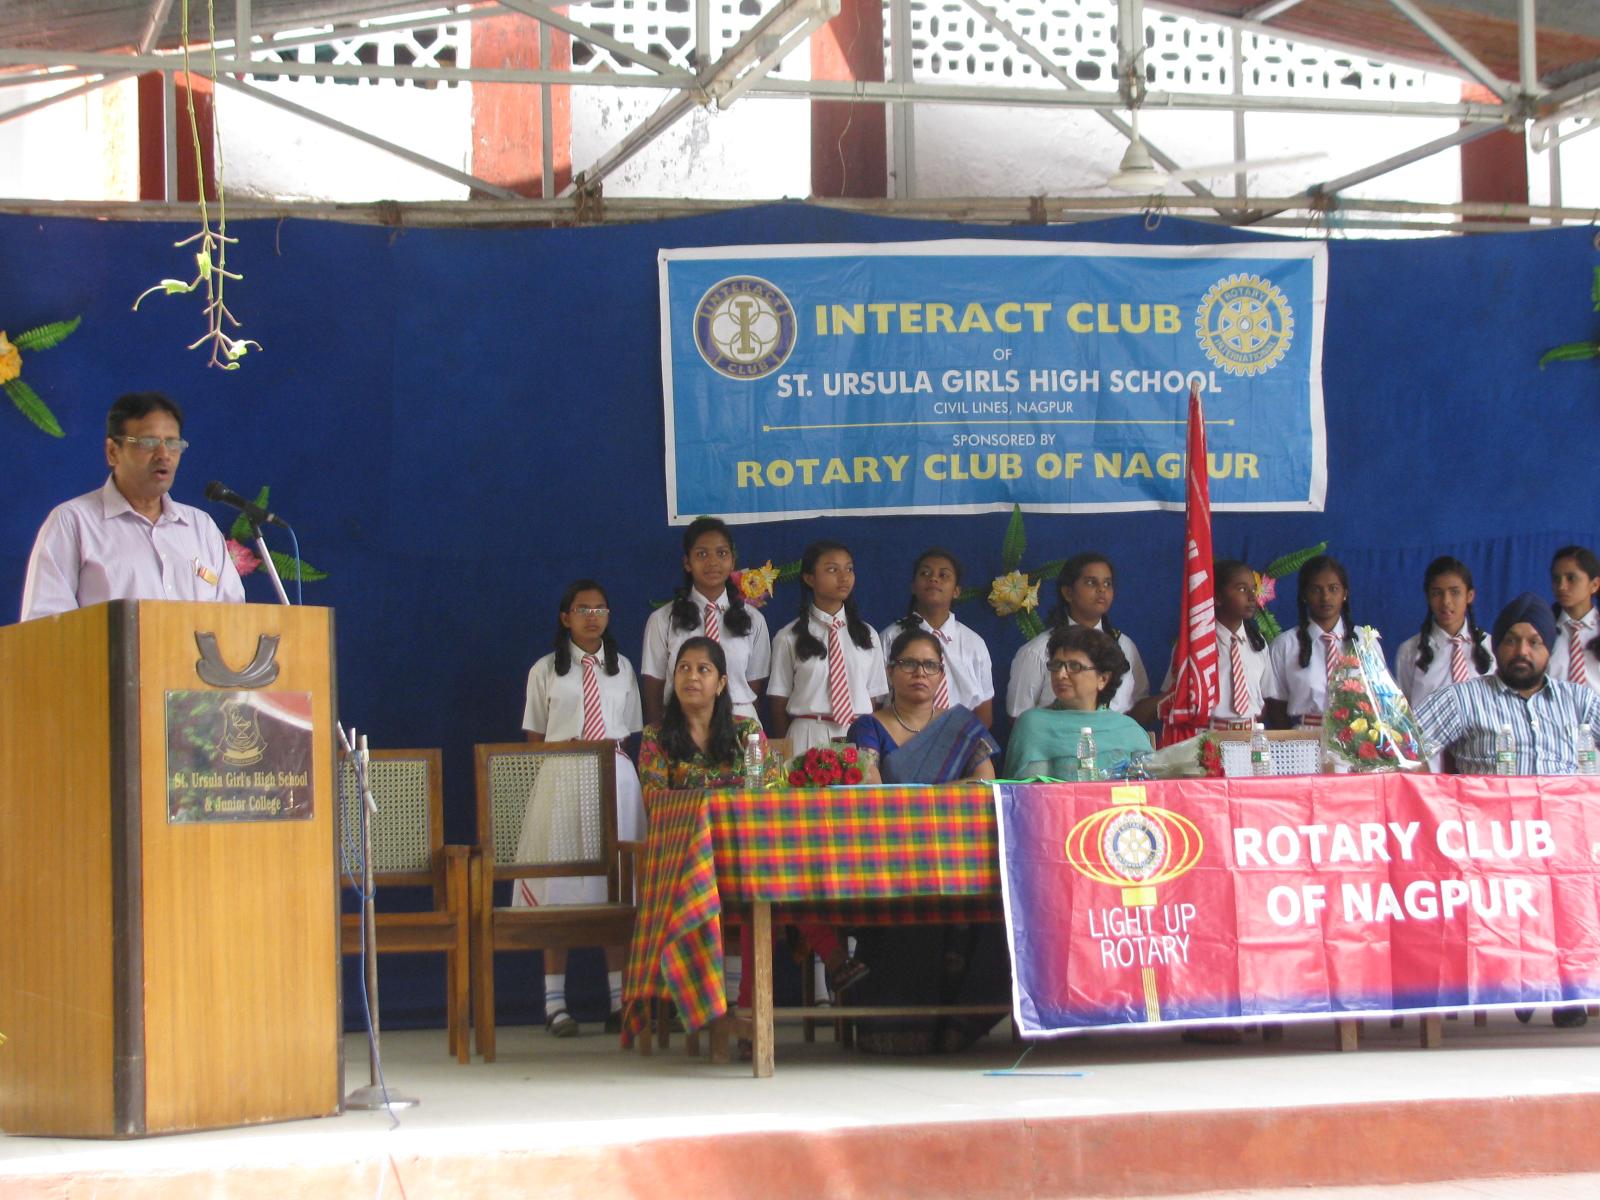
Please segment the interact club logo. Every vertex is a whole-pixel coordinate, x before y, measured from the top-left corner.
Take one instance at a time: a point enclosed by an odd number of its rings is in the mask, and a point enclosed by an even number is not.
[[[1292,343],[1294,328],[1293,310],[1278,287],[1257,275],[1235,274],[1218,281],[1207,291],[1196,311],[1196,339],[1213,364],[1232,375],[1253,376],[1265,373],[1281,361]]]
[[[717,372],[731,379],[754,380],[769,374],[784,365],[796,343],[796,320],[794,310],[784,292],[767,280],[743,274],[719,281],[704,294],[695,309],[694,332],[696,346],[705,361]]]
[[[1123,903],[1132,906],[1154,905],[1156,885],[1181,877],[1199,862],[1205,843],[1198,827],[1186,817],[1170,811],[1143,806],[1144,788],[1114,788],[1112,806],[1098,811],[1076,822],[1066,840],[1067,861],[1076,872],[1094,881],[1121,888]]]

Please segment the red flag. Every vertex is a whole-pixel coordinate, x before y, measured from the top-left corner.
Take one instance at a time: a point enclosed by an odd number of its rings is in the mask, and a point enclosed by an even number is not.
[[[1192,385],[1189,399],[1187,427],[1186,529],[1182,607],[1179,634],[1173,655],[1174,689],[1160,707],[1163,723],[1159,744],[1166,746],[1205,730],[1219,698],[1218,657],[1215,627],[1213,560],[1205,427],[1198,385]]]

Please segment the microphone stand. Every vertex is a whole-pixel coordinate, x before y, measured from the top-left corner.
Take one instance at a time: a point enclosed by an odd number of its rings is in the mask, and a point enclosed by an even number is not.
[[[371,829],[371,818],[377,807],[371,792],[368,774],[369,758],[367,739],[352,729],[347,736],[341,725],[336,727],[345,755],[353,759],[358,793],[362,850],[362,905],[361,920],[364,978],[369,1026],[369,1083],[353,1090],[345,1099],[345,1108],[351,1110],[391,1110],[417,1105],[419,1100],[388,1088],[383,1078],[379,1045],[380,1030]]]
[[[287,606],[291,603],[266,544],[260,524],[252,520],[249,525],[254,536],[254,542],[258,555],[270,578],[280,603]]]

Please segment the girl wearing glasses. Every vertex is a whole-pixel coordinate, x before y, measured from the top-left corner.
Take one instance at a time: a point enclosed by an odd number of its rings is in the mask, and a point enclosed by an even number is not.
[[[1149,734],[1133,719],[1108,707],[1129,665],[1117,643],[1105,632],[1074,624],[1051,633],[1047,646],[1047,671],[1055,701],[1048,707],[1025,710],[1013,727],[1005,761],[1005,776],[1015,779],[1039,775],[1075,780],[1078,771],[1077,746],[1082,729],[1089,728],[1095,737],[1096,769],[1107,774],[1121,761],[1153,749]]]
[[[936,784],[962,779],[994,779],[991,757],[999,751],[998,745],[974,713],[960,703],[944,707],[937,702],[938,685],[948,672],[942,644],[935,634],[922,628],[902,631],[891,644],[889,656],[889,696],[884,706],[852,723],[848,735],[853,744],[876,753],[878,765],[867,773],[868,782],[906,783]]]
[[[981,636],[955,618],[951,608],[961,586],[962,568],[956,557],[944,549],[932,548],[924,551],[914,563],[908,615],[882,629],[880,639],[887,648],[903,631],[926,630],[940,641],[945,667],[942,690],[935,689],[950,704],[964,705],[987,728],[992,726],[993,672],[989,650]],[[894,654],[889,655],[892,671]]]
[[[1007,694],[1007,710],[1014,719],[1031,708],[1051,704],[1055,697],[1047,666],[1048,642],[1056,631],[1078,625],[1104,631],[1117,645],[1126,662],[1108,706],[1118,713],[1129,713],[1140,724],[1155,720],[1155,701],[1149,694],[1149,681],[1140,653],[1130,638],[1110,624],[1108,615],[1115,593],[1114,570],[1106,555],[1087,551],[1065,560],[1055,581],[1060,600],[1051,617],[1051,628],[1026,643],[1013,658]]]
[[[647,620],[641,663],[643,708],[646,722],[657,725],[663,718],[665,699],[671,695],[671,669],[681,645],[690,638],[704,635],[721,644],[726,659],[729,696],[736,716],[753,718],[769,672],[772,643],[762,613],[744,603],[740,591],[729,579],[738,562],[729,526],[716,517],[702,516],[688,525],[683,537],[683,578],[671,603],[655,610]]]
[[[529,671],[523,725],[529,743],[581,740],[617,740],[616,774],[617,838],[632,841],[644,839],[646,824],[638,774],[620,743],[642,727],[640,699],[633,668],[619,652],[609,628],[610,603],[600,583],[585,578],[572,583],[561,596],[553,652],[539,659]],[[561,861],[555,850],[577,828],[576,789],[562,787],[562,770],[541,770],[528,803],[518,841],[517,862]],[[517,879],[512,896],[513,907],[605,903],[607,881],[601,877]],[[576,1037],[580,1028],[566,1008],[565,986],[566,950],[544,950],[546,1030],[555,1037]],[[626,959],[626,946],[605,947],[610,1003],[607,1031],[620,1031],[622,965]]]

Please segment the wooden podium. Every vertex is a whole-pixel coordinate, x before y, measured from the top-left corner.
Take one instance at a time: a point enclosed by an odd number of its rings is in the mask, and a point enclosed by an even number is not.
[[[332,615],[326,608],[122,601],[0,628],[0,1036],[0,1129],[9,1134],[132,1137],[335,1114],[341,1110],[342,1060],[339,972]]]

